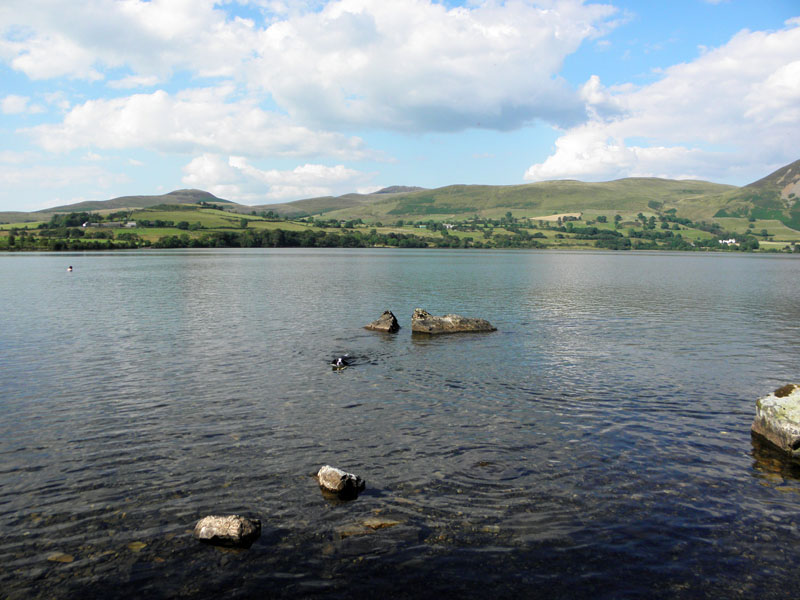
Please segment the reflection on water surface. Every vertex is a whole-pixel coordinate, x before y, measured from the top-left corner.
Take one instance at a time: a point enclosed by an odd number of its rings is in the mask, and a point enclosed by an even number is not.
[[[795,591],[800,480],[797,464],[750,438],[755,398],[797,377],[799,262],[788,257],[508,252],[234,250],[66,255],[15,255],[2,258],[0,460],[1,586],[8,598],[95,596],[112,597],[348,597],[368,590],[391,597],[520,597],[786,597]],[[247,551],[223,550],[196,543],[189,533],[200,516],[235,512],[262,519],[262,537]],[[409,314],[416,308],[488,318],[499,330],[493,334],[442,337],[411,336]],[[354,502],[328,502],[311,476],[322,464],[334,464],[365,477],[368,487]],[[394,337],[361,329],[389,308],[404,328]],[[358,359],[341,373],[330,370],[331,357],[347,353]],[[66,277],[63,262],[76,266]]]

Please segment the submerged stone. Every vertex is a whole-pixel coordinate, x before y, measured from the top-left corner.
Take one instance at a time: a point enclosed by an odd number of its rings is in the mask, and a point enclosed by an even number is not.
[[[359,493],[365,489],[365,483],[362,478],[329,465],[323,465],[317,473],[317,479],[322,490],[343,499],[353,499],[357,497]]]
[[[364,526],[373,530],[376,530],[393,527],[400,524],[400,521],[393,520],[389,519],[383,519],[376,517],[370,517],[363,521]]]
[[[66,563],[70,563],[74,561],[74,556],[72,555],[61,552],[55,552],[48,555],[47,560],[51,562]]]
[[[435,334],[470,332],[487,332],[496,331],[496,327],[492,326],[486,319],[464,317],[459,315],[451,314],[440,316],[435,316],[420,308],[416,308],[412,316],[412,332],[420,333]]]
[[[237,515],[228,515],[226,516],[207,516],[200,520],[195,526],[193,534],[195,538],[203,542],[215,545],[237,547],[249,547],[261,534],[261,522],[255,519],[251,519]]]
[[[399,324],[395,316],[392,312],[387,310],[383,312],[381,316],[376,320],[365,326],[366,329],[371,330],[389,333],[396,333],[400,328]]]
[[[800,456],[800,386],[793,384],[782,387],[770,394],[757,400],[756,405],[756,415],[751,428],[751,432],[762,437],[780,449],[793,455]]]

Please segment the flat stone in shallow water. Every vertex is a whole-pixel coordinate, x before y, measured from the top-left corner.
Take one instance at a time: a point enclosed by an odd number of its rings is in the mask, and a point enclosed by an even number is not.
[[[73,562],[74,558],[72,555],[60,552],[56,552],[48,555],[47,560],[51,562],[65,563],[69,563]]]
[[[393,527],[400,524],[400,522],[395,520],[378,518],[379,517],[370,517],[363,521],[363,525],[373,530],[383,529],[386,528]]]
[[[794,385],[785,386],[766,396],[756,401],[756,415],[751,430],[755,434],[759,435],[783,451],[796,455],[800,455],[800,386]]]
[[[423,309],[417,308],[412,315],[412,332],[418,333],[437,334],[472,332],[487,332],[496,331],[496,327],[492,326],[486,319],[464,317],[459,315],[451,314],[440,316],[436,316],[432,315]]]

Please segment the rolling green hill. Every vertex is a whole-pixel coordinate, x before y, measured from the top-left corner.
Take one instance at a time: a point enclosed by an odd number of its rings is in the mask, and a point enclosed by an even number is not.
[[[800,159],[749,185],[707,199],[707,203],[719,207],[712,217],[717,218],[733,217],[776,220],[793,229],[800,230],[800,204],[797,199],[800,194]],[[690,209],[691,202],[687,202],[684,210]]]
[[[35,213],[0,213],[0,222],[14,223],[47,220],[54,212],[107,211],[205,203],[224,206],[227,211],[247,215],[271,211],[282,217],[323,216],[328,219],[394,222],[401,220],[433,220],[464,219],[474,215],[495,218],[511,210],[515,217],[537,218],[566,213],[586,213],[587,217],[618,214],[626,218],[641,213],[648,215],[671,213],[695,221],[711,221],[723,219],[740,219],[743,228],[755,220],[780,222],[784,226],[800,231],[800,159],[747,186],[739,187],[702,181],[649,178],[630,178],[598,183],[564,180],[512,186],[452,185],[435,189],[395,186],[370,194],[351,194],[305,199],[287,203],[247,206],[224,200],[201,190],[178,190],[159,196],[127,196],[104,201],[86,202],[49,209]]]
[[[597,211],[633,213],[671,206],[682,200],[721,194],[738,188],[732,186],[699,181],[673,180],[650,178],[628,178],[610,182],[594,183],[566,180],[512,186],[454,185],[433,189],[393,187],[368,195],[352,194],[336,197],[321,197],[280,204],[273,204],[250,207],[239,205],[232,207],[238,212],[271,210],[283,217],[318,216],[323,214],[327,218],[377,220],[417,219],[421,217],[441,219],[473,215],[498,215],[510,210],[525,216],[537,216],[576,211]]]
[[[36,212],[43,213],[51,213],[114,210],[144,208],[159,205],[197,204],[204,202],[211,204],[220,204],[233,205],[233,202],[219,198],[205,191],[192,189],[183,189],[156,196],[125,196],[103,201],[87,201],[75,204],[50,208]]]
[[[556,213],[592,211],[635,213],[639,211],[649,211],[670,205],[683,198],[691,198],[736,189],[729,186],[697,181],[677,181],[661,179],[629,178],[605,183],[589,183],[567,180],[511,186],[455,185],[436,189],[394,194],[357,206],[340,207],[326,216],[337,218],[389,219],[426,217],[435,219],[464,217],[474,214],[484,216],[499,215],[509,210],[520,216],[543,216]]]

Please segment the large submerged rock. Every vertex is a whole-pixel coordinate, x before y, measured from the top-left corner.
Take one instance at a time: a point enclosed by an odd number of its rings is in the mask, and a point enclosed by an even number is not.
[[[193,534],[196,539],[209,544],[234,547],[249,547],[261,534],[261,522],[255,519],[251,519],[237,515],[215,516],[211,515],[203,518],[196,524]]]
[[[452,314],[441,316],[435,316],[420,308],[416,308],[412,316],[412,332],[420,333],[435,334],[471,332],[485,332],[496,331],[496,328],[486,320],[478,318],[470,318]]]
[[[390,333],[395,333],[401,328],[395,316],[392,312],[387,310],[376,320],[365,326],[366,329],[371,330]]]
[[[800,455],[800,385],[789,384],[756,401],[756,415],[750,431],[764,438],[782,450],[797,456]]]
[[[333,494],[342,499],[353,499],[357,497],[359,493],[365,489],[365,483],[362,478],[329,465],[323,465],[317,473],[317,479],[322,490],[327,493]]]

